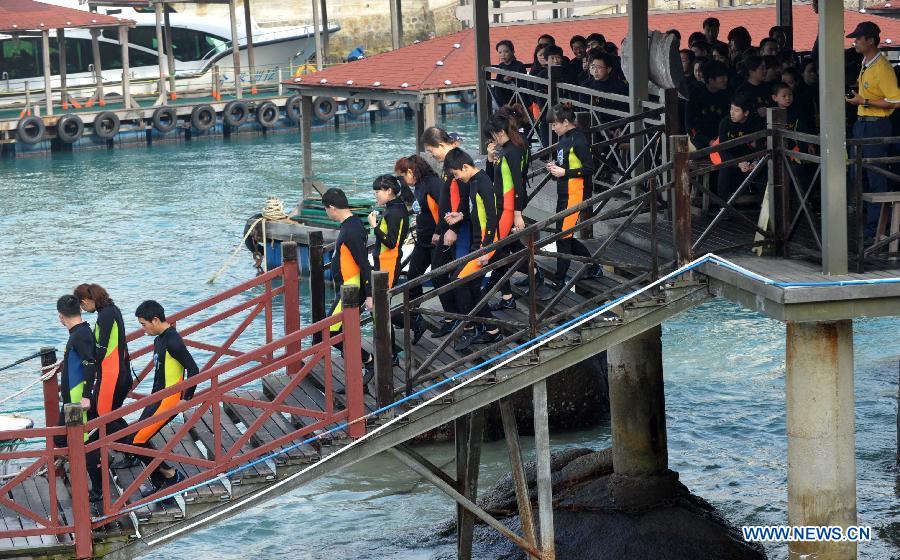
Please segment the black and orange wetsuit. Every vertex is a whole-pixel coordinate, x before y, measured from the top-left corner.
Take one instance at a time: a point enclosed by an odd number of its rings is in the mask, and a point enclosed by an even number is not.
[[[171,326],[155,338],[153,355],[154,371],[152,394],[168,388],[186,379],[199,373],[199,369],[180,335],[175,328]],[[189,400],[193,395],[196,387],[192,387],[181,393],[175,393],[145,408],[142,413],[139,422],[158,415],[159,421],[143,428],[134,435],[133,444],[138,445],[146,445],[154,435],[172,419],[173,415],[167,415],[167,411],[172,410],[182,399]],[[151,458],[142,458],[149,462]]]
[[[472,240],[470,248],[473,251],[492,244],[497,238],[498,216],[497,194],[494,184],[484,171],[479,170],[468,183],[470,197],[469,201],[470,211],[471,236]],[[470,314],[481,297],[482,291],[481,287],[483,278],[478,277],[473,279],[456,290],[457,304],[462,314]],[[458,278],[462,278],[472,275],[481,268],[476,259],[470,259],[458,274]],[[484,305],[477,315],[484,317],[490,317],[490,310],[488,305]]]
[[[434,173],[421,178],[415,186],[414,192],[419,210],[415,220],[416,242],[409,260],[408,278],[417,278],[425,273],[432,264],[435,252],[440,246],[432,243],[433,236],[440,221],[439,204],[442,182]],[[423,290],[420,285],[410,289],[410,295],[413,299],[423,295]]]
[[[503,239],[509,235],[514,224],[515,212],[523,212],[527,199],[526,183],[528,170],[529,152],[508,140],[502,147],[496,163],[488,163],[485,170],[493,179],[495,192],[498,193],[498,239]],[[504,247],[496,252],[494,258],[498,259],[525,248],[518,241]],[[492,272],[489,287],[494,286],[506,273],[509,267],[502,267]],[[502,294],[512,294],[508,280],[501,288]],[[527,269],[521,271],[527,274]]]
[[[560,212],[578,205],[591,195],[594,164],[587,138],[579,128],[572,128],[560,137],[557,151],[556,164],[565,169],[565,174],[557,179],[557,198],[556,213]],[[581,242],[574,238],[573,233],[568,233],[556,243],[558,252],[587,257],[591,256],[587,249]],[[583,212],[573,212],[558,223],[558,231],[564,231],[577,225]],[[567,259],[558,259],[555,280],[559,282],[564,282],[571,261]]]
[[[435,248],[432,264],[432,271],[453,261],[469,253],[471,249],[471,229],[468,222],[469,218],[469,184],[459,182],[445,170],[441,176],[442,184],[439,201],[439,220],[436,226],[436,232],[441,238]],[[455,313],[461,313],[457,308],[456,299],[452,293],[446,292],[439,296],[443,309],[448,312]],[[462,221],[450,226],[445,220],[444,216],[451,212],[461,212],[464,217]],[[432,282],[435,288],[440,288],[450,282],[449,275],[443,274],[432,277]],[[455,244],[448,247],[443,242],[444,235],[449,229],[457,233],[457,240]]]
[[[377,242],[373,251],[375,270],[388,272],[389,277],[389,288],[392,288],[398,275],[401,262],[402,248],[409,231],[409,215],[405,204],[400,198],[395,198],[387,203],[383,212],[373,231]]]
[[[99,366],[99,374],[94,392],[95,399],[92,399],[92,404],[98,415],[106,414],[121,407],[131,387],[132,378],[126,342],[126,333],[121,312],[116,305],[111,304],[97,309],[97,320],[94,330],[94,336],[97,349],[96,353]]]
[[[363,306],[366,298],[371,295],[370,283],[371,269],[366,248],[368,236],[366,230],[358,216],[349,216],[341,224],[335,243],[335,247],[331,262],[332,281],[335,288],[335,301],[332,307],[331,316],[342,312],[341,287],[345,285],[359,287],[359,307]],[[342,321],[330,326],[331,333],[339,333],[342,328]],[[370,362],[370,355],[362,349],[362,360],[364,364]],[[343,344],[336,344],[337,348],[343,352]]]

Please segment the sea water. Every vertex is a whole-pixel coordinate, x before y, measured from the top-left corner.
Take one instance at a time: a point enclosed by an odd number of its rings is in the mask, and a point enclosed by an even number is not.
[[[214,285],[206,282],[238,247],[246,218],[260,210],[267,196],[279,196],[290,207],[301,197],[301,157],[297,135],[200,141],[130,149],[53,154],[51,158],[0,159],[0,193],[5,208],[0,218],[0,306],[0,366],[49,345],[62,349],[67,335],[56,319],[55,300],[83,281],[103,284],[122,309],[129,330],[138,328],[132,312],[141,300],[155,298],[174,311],[254,276],[250,255],[243,248]],[[786,524],[786,457],[783,325],[719,299],[689,311],[663,324],[669,465],[692,491],[714,503],[734,525]],[[170,560],[203,558],[412,559],[454,558],[454,539],[435,539],[433,527],[455,515],[452,501],[388,456],[376,456],[218,524],[151,551],[147,557]],[[894,463],[900,317],[854,321],[859,524],[874,527],[875,540],[859,545],[860,559],[900,557],[900,491]],[[414,128],[408,121],[363,128],[314,132],[313,163],[317,179],[358,196],[369,196],[372,178],[392,171],[394,160],[415,151]],[[606,447],[611,442],[608,425],[585,431],[552,435],[553,447]],[[487,443],[483,452],[481,482],[486,487],[509,469],[503,443]],[[0,372],[0,400],[33,381],[37,366],[33,363]],[[426,445],[421,452],[452,470],[452,445]],[[4,411],[41,405],[39,387],[0,406]],[[471,117],[457,117],[445,123],[473,145],[476,130]],[[786,557],[785,545],[767,546],[771,558]],[[230,324],[213,329],[211,341],[224,339]],[[308,318],[308,291],[304,289],[300,300]],[[256,325],[247,334],[260,340],[261,327]],[[524,438],[525,452],[531,454],[531,440]],[[40,425],[42,413],[30,413]]]

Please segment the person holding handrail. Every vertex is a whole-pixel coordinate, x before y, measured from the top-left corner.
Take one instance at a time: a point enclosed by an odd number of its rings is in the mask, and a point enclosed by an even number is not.
[[[862,66],[858,79],[857,90],[851,90],[846,102],[857,107],[858,118],[852,127],[853,139],[888,137],[892,136],[891,115],[900,103],[900,91],[896,75],[890,63],[878,49],[880,41],[880,27],[871,21],[863,21],[858,24],[856,29],[846,37],[853,38],[855,51],[863,56]],[[866,171],[868,192],[889,192],[888,178],[875,171]],[[890,145],[874,143],[855,147],[867,158],[888,157]],[[867,202],[865,233],[866,237],[874,237],[878,219],[877,204]],[[855,173],[862,173],[861,169],[856,169]]]
[[[183,381],[199,373],[199,369],[179,333],[168,321],[163,306],[154,300],[146,300],[139,305],[135,313],[141,327],[148,336],[154,336],[153,355],[154,375],[151,395],[174,386]],[[161,400],[148,405],[143,411],[138,422],[153,418],[159,418],[156,422],[142,428],[130,437],[130,443],[138,447],[151,448],[150,440],[176,416],[169,412],[183,400],[190,400],[193,396],[196,386],[187,389],[167,396]],[[159,490],[166,488],[184,480],[184,475],[174,467],[163,461],[150,477],[151,483]],[[148,466],[154,457],[128,454],[119,462],[113,464],[111,468],[115,469],[135,467],[141,462]]]

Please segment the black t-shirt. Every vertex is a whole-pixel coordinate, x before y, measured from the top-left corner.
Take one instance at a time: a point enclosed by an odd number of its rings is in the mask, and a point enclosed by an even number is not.
[[[695,88],[691,95],[691,99],[687,102],[685,121],[686,129],[695,147],[701,149],[708,147],[710,142],[718,135],[718,130],[721,120],[729,114],[730,104],[730,95],[728,89],[712,93],[706,86]]]
[[[720,121],[719,128],[719,140],[721,144],[753,133],[764,129],[764,122],[757,116],[752,113],[744,123],[736,123],[731,120],[730,116],[726,116]],[[743,144],[722,151],[721,156],[723,161],[748,155],[758,150],[760,140],[753,143]],[[765,139],[761,139],[762,143],[765,144]]]
[[[772,84],[766,82],[762,82],[758,85],[754,85],[748,81],[742,84],[736,91],[735,97],[745,97],[751,100],[753,104],[752,112],[756,113],[758,108],[763,107],[768,107],[773,105],[771,96]]]

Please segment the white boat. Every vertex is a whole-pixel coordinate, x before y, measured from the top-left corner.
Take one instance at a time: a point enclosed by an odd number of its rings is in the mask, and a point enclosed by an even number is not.
[[[213,69],[217,66],[219,83],[226,89],[234,88],[234,79],[230,23],[226,20],[201,17],[173,12],[170,16],[177,92],[211,91]],[[287,78],[289,69],[304,65],[315,53],[315,40],[312,26],[263,28],[252,22],[256,83],[274,83],[281,77]],[[0,34],[0,105],[22,104],[26,87],[34,100],[43,99],[44,86],[41,35],[24,33],[16,37]],[[108,11],[117,17],[135,21],[137,26],[129,30],[129,58],[132,95],[152,95],[157,93],[159,76],[155,14],[151,11],[124,8]],[[66,31],[65,40],[67,55],[66,81],[68,93],[87,97],[96,85],[90,31],[74,29]],[[104,28],[99,38],[102,73],[105,96],[121,97],[122,58],[117,28]],[[238,39],[241,56],[241,82],[250,83],[245,28],[242,21],[238,26]],[[60,88],[59,61],[56,33],[54,29],[50,33],[52,88]],[[340,31],[338,24],[329,24],[328,33]]]

